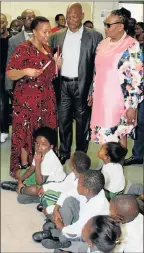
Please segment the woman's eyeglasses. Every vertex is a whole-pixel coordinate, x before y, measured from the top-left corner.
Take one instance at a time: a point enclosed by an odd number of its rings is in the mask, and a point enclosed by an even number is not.
[[[118,24],[122,22],[119,22],[109,23],[103,22],[105,27],[109,28],[114,24]]]

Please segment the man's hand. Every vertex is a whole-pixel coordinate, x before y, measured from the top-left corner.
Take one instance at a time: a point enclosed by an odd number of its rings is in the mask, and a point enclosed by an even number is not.
[[[91,107],[93,102],[93,100],[92,96],[88,96],[87,102],[88,100],[88,106]]]
[[[130,126],[135,119],[136,121],[137,110],[133,109],[134,108],[129,108],[126,112],[126,114],[127,122]]]
[[[22,187],[26,187],[25,186],[22,182],[21,180],[18,180],[17,190],[16,190],[18,194],[20,194],[20,190]]]

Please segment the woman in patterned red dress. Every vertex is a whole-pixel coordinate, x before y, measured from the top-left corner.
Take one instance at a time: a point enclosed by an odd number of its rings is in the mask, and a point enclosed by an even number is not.
[[[51,54],[50,48],[47,45],[48,38],[50,34],[51,30],[49,22],[50,21],[43,17],[36,17],[32,22],[33,37],[29,40],[25,41],[18,46],[15,50],[13,54],[7,67],[7,76],[12,80],[16,80],[16,84],[15,89],[13,96],[13,105],[12,128],[11,160],[10,161],[10,175],[15,177],[15,172],[20,168],[24,168],[28,166],[28,163],[31,163],[33,154],[32,155],[33,140],[32,138],[33,132],[42,126],[47,126],[53,129],[57,129],[57,119],[56,102],[54,90],[52,82],[55,72],[55,62]],[[43,70],[43,68],[50,60],[50,63],[48,67]]]

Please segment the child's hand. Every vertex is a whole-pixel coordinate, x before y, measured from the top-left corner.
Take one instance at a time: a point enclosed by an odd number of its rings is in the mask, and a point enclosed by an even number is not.
[[[57,220],[61,220],[62,222],[62,218],[60,212],[58,210],[54,209],[53,216],[54,214],[54,220],[56,221]]]
[[[40,197],[44,194],[44,190],[42,186],[39,190],[38,194]]]
[[[46,211],[46,207],[45,209],[44,207],[42,211],[45,216],[49,215],[48,214],[47,209]]]
[[[43,156],[42,153],[35,153],[34,157],[35,163],[35,165],[40,165],[44,158],[44,154]]]
[[[22,187],[26,187],[25,186],[22,182],[21,180],[18,180],[17,190],[16,190],[18,194],[20,194],[20,190]]]
[[[59,219],[57,219],[56,221],[55,219],[55,224],[57,228],[57,229],[62,230],[64,226],[63,222]]]

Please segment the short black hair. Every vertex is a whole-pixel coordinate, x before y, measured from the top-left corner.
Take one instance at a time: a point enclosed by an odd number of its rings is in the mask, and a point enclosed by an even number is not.
[[[34,132],[33,136],[35,141],[37,137],[40,136],[45,137],[48,141],[50,144],[51,145],[52,145],[56,146],[57,144],[57,131],[54,129],[52,129],[48,127],[42,127],[38,129]]]
[[[104,252],[110,252],[115,248],[116,244],[118,244],[120,240],[119,239],[121,235],[121,231],[120,224],[115,220],[111,217],[106,215],[99,215],[92,218],[92,227],[94,231],[91,234],[90,232],[89,238],[92,242],[97,247],[99,251]]]
[[[121,143],[113,142],[107,142],[106,144],[106,148],[107,154],[110,158],[110,161],[114,163],[118,163],[122,161],[121,160],[125,157],[127,153],[127,149],[120,144]]]
[[[117,212],[117,216],[119,217],[123,217],[124,221],[124,223],[133,221],[138,215],[139,213],[139,206],[137,201],[135,197],[134,196],[125,194],[120,194],[122,195],[117,195],[111,199],[110,203],[113,203]]]
[[[31,26],[31,30],[34,30],[37,26],[39,23],[47,23],[45,22],[49,23],[49,20],[46,18],[42,16],[39,16],[35,17],[32,21]]]
[[[83,24],[84,26],[89,23],[91,23],[93,28],[93,22],[89,20],[85,21]]]
[[[55,17],[55,22],[59,21],[59,17],[61,16],[65,17],[64,16],[63,14],[57,14]]]
[[[73,159],[72,160],[73,166],[78,173],[84,173],[89,170],[89,169],[91,165],[91,160],[88,155],[81,151],[75,151],[73,155]]]
[[[23,24],[21,20],[17,19],[13,19],[15,20],[12,20],[10,24],[10,28],[15,24],[13,23],[18,22],[22,24]]]
[[[103,175],[101,171],[95,170],[88,170],[84,175],[83,182],[83,186],[89,189],[96,195],[103,189],[105,184],[105,180]]]
[[[144,22],[137,22],[136,25],[140,26],[143,31],[144,31]]]

